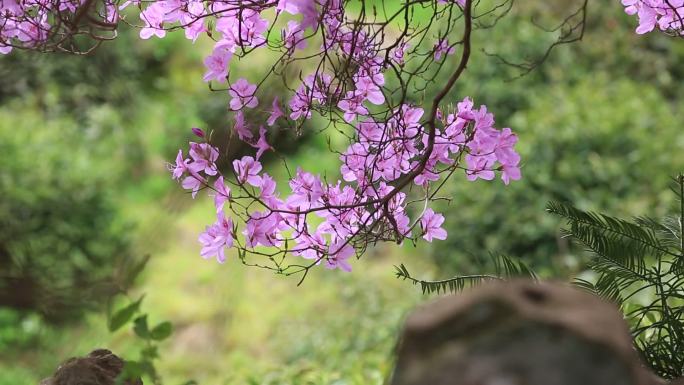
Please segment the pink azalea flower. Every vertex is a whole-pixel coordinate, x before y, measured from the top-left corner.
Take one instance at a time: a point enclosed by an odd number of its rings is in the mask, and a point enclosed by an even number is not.
[[[140,0],[128,0],[124,2],[119,6],[119,10],[123,10],[132,4],[134,5],[138,5],[140,4]]]
[[[258,100],[255,94],[257,86],[249,83],[246,79],[240,78],[230,87],[229,93],[232,98],[230,102],[230,108],[235,111],[240,110],[244,107],[253,108],[258,105]]]
[[[259,138],[256,144],[257,145],[249,144],[253,147],[257,148],[257,151],[256,158],[258,161],[265,151],[274,149],[268,144],[266,140],[266,136],[267,130],[262,126],[261,125],[259,132]]]
[[[363,106],[363,102],[365,99],[365,95],[360,93],[356,93],[352,91],[348,91],[344,99],[340,100],[338,107],[344,111],[344,120],[350,124],[358,115],[366,115],[370,112]]]
[[[468,154],[466,157],[466,161],[468,165],[468,169],[466,172],[468,180],[473,181],[477,180],[478,178],[486,180],[490,180],[494,179],[495,175],[492,169],[494,162],[493,156],[478,155],[474,155]]]
[[[650,32],[655,28],[657,21],[658,15],[655,9],[648,6],[641,6],[638,11],[639,25],[636,30],[636,34],[644,34]]]
[[[445,39],[441,39],[435,44],[434,51],[434,57],[435,61],[439,61],[442,57],[442,55],[451,55],[456,52],[455,51],[455,47],[449,45],[448,41]]]
[[[187,170],[187,166],[190,161],[186,159],[184,159],[182,150],[180,148],[176,158],[175,165],[173,165],[172,174],[173,179],[176,180],[180,178]]]
[[[35,43],[44,41],[47,37],[47,34],[51,27],[47,21],[47,13],[45,13],[39,18],[35,18],[24,21],[18,22],[15,24],[16,28],[14,35],[21,41]]]
[[[453,114],[449,114],[447,117],[447,124],[445,130],[444,137],[448,146],[448,150],[453,153],[457,153],[460,149],[462,144],[464,144],[466,140],[464,129],[467,123],[467,121],[458,117]]]
[[[231,196],[231,191],[229,187],[225,185],[224,180],[222,175],[214,182],[214,187],[216,191],[214,195],[214,202],[217,212],[222,212],[225,202],[229,200]]]
[[[256,160],[252,157],[248,156],[244,156],[239,160],[234,160],[233,165],[236,175],[238,182],[242,184],[246,182],[247,183],[255,187],[259,187],[261,183],[261,178],[258,174],[262,169],[261,163]]]
[[[324,194],[322,182],[319,177],[298,168],[296,176],[289,182],[292,192],[293,199],[291,203],[296,204],[302,204],[309,205],[315,203]]]
[[[410,48],[409,44],[405,42],[402,42],[396,46],[392,51],[390,55],[390,56],[397,64],[402,65],[404,64],[405,58],[404,58],[406,50]]]
[[[13,47],[9,45],[5,45],[1,43],[0,44],[0,54],[7,54],[11,52],[13,48]]]
[[[276,188],[276,183],[274,179],[268,174],[264,173],[261,178],[260,193],[260,198],[268,203],[273,203],[276,193],[275,194]]]
[[[259,193],[259,197],[268,207],[273,208],[282,207],[282,201],[277,197],[276,186],[275,180],[268,174],[264,173],[264,174],[261,178],[261,192]],[[282,224],[285,225],[284,221]]]
[[[344,180],[350,182],[361,180],[363,179],[367,171],[367,165],[375,163],[373,157],[369,152],[368,146],[361,143],[354,143],[347,148],[347,150],[340,157],[342,164],[340,170]]]
[[[285,116],[285,115],[280,106],[279,100],[277,96],[273,99],[272,105],[272,109],[269,117],[267,121],[268,126],[273,126],[273,125],[278,118]]]
[[[276,9],[279,13],[280,12],[284,11],[293,15],[296,15],[298,12],[297,0],[279,0]]]
[[[329,256],[326,258],[325,267],[329,269],[340,269],[346,272],[351,272],[352,268],[347,260],[355,253],[354,249],[345,239],[333,237],[334,238],[331,243],[328,250]]]
[[[212,11],[218,14],[216,21],[216,30],[222,34],[224,40],[233,46],[252,47],[259,46],[265,42],[264,32],[268,29],[268,20],[262,18],[259,12],[247,7],[238,9],[229,3],[216,1],[211,4]]]
[[[181,24],[187,25],[184,29],[186,38],[194,43],[201,33],[206,31],[204,24],[205,9],[202,1],[190,1],[187,6],[188,12],[181,15]]]
[[[440,226],[444,223],[444,218],[442,214],[435,213],[431,208],[428,208],[423,215],[420,220],[421,228],[423,232],[423,238],[429,242],[432,242],[433,239],[445,240],[447,236],[447,232]]]
[[[190,147],[189,154],[193,161],[193,162],[188,165],[189,170],[195,173],[203,172],[209,175],[217,175],[217,167],[215,163],[219,156],[218,149],[207,143],[197,143],[191,142]]]
[[[237,132],[239,139],[246,142],[248,139],[252,139],[253,135],[251,131],[246,124],[243,112],[238,110],[235,115],[235,123],[234,128],[235,132]]]
[[[521,179],[521,173],[520,169],[517,165],[513,165],[504,164],[502,167],[502,172],[501,177],[505,185],[509,184],[511,180],[517,180]]]
[[[299,22],[292,20],[287,23],[287,28],[282,30],[281,34],[284,45],[287,50],[291,55],[297,49],[304,49],[307,45],[307,41],[305,40],[304,31],[301,26]]]
[[[520,155],[515,151],[514,147],[518,140],[517,136],[512,132],[510,128],[504,128],[499,134],[495,146],[495,154],[499,162],[503,164],[517,164],[520,160]]]
[[[362,76],[355,82],[356,88],[356,92],[365,96],[365,98],[375,105],[379,105],[384,103],[385,99],[384,95],[381,90],[380,86],[384,85],[384,77],[380,72],[371,76]]]
[[[276,246],[280,244],[277,233],[278,229],[279,218],[277,214],[272,212],[268,213],[262,212],[254,212],[247,221],[245,230],[243,232],[246,238],[246,246],[252,248],[259,245],[268,246]]]
[[[161,38],[165,37],[166,33],[163,26],[165,13],[163,6],[160,2],[152,4],[140,13],[140,17],[145,23],[145,27],[140,30],[140,38],[144,39],[148,39],[153,36]]]
[[[181,184],[183,189],[192,190],[192,198],[194,199],[197,193],[202,186],[204,181],[204,179],[197,175],[193,173],[182,180]]]
[[[408,137],[412,137],[417,132],[416,128],[420,126],[420,120],[424,114],[424,110],[421,108],[408,105],[404,104],[399,111],[395,111],[398,115],[400,127],[405,130]]]
[[[302,29],[304,29],[310,26],[315,28],[317,26],[318,16],[318,12],[316,8],[316,0],[279,0],[276,8],[278,12],[284,11],[290,14],[295,15],[299,14],[303,16]]]
[[[304,233],[297,237],[296,242],[296,246],[293,252],[294,255],[300,256],[306,259],[316,260],[316,264],[320,264],[324,253],[327,248],[327,243],[322,233],[318,231],[312,234]]]
[[[426,187],[430,183],[428,182],[433,182],[439,180],[439,174],[434,172],[437,160],[433,159],[429,159],[427,164],[425,168],[422,173],[417,176],[414,180],[414,184]],[[432,151],[434,155],[437,151]],[[417,161],[416,166],[417,168]]]
[[[290,115],[289,115],[291,119],[296,120],[302,117],[308,120],[311,116],[311,104],[312,102],[309,97],[308,92],[304,86],[302,85],[297,91],[294,96],[290,99],[289,106],[291,111]]]
[[[472,110],[474,103],[471,98],[467,97],[465,97],[462,101],[457,104],[457,109],[459,113],[465,113]]]
[[[622,0],[623,7],[624,5],[625,7],[625,12],[629,15],[633,15],[637,13],[638,12],[638,8],[637,3],[642,0]]]
[[[357,130],[360,138],[360,142],[364,144],[377,145],[382,138],[384,133],[384,125],[377,122],[369,119],[361,122],[357,125]]]
[[[232,57],[232,53],[226,46],[221,46],[219,47],[215,47],[211,55],[204,59],[204,64],[207,69],[202,80],[206,82],[213,80],[223,83],[225,82],[229,71],[229,65]]]
[[[119,14],[115,5],[113,4],[107,4],[104,8],[104,14],[102,15],[104,20],[108,23],[113,24],[117,22],[119,18]]]
[[[210,226],[207,226],[205,232],[201,233],[198,240],[203,245],[200,255],[206,259],[213,257],[215,257],[219,263],[224,263],[226,259],[225,252],[225,248],[229,248],[233,246],[233,241],[234,237],[233,232],[233,224],[230,218],[226,219],[222,210],[217,213],[217,222]]]

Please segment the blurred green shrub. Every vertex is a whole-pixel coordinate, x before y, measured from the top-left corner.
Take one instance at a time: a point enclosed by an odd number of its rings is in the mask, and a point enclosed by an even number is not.
[[[538,267],[551,269],[556,273],[570,273],[574,267],[571,259],[562,259],[570,253],[568,242],[557,235],[558,220],[544,213],[545,203],[549,200],[571,202],[584,209],[602,208],[611,212],[636,215],[646,213],[663,214],[672,198],[664,193],[669,183],[668,177],[684,166],[684,156],[677,149],[684,145],[684,134],[679,127],[684,115],[653,87],[624,79],[614,80],[597,73],[592,79],[587,79],[574,85],[550,87],[529,97],[530,107],[499,123],[515,127],[520,137],[519,147],[523,160],[523,179],[507,187],[499,183],[457,181],[450,184],[446,194],[454,197],[453,206],[440,208],[450,211],[446,224],[449,235],[447,241],[435,243],[432,250],[436,261],[445,269],[466,273],[482,249],[513,256],[523,256]]]
[[[117,211],[108,189],[110,179],[118,173],[115,164],[109,170],[93,159],[88,145],[82,134],[70,122],[57,120],[43,121],[40,116],[17,111],[13,116],[4,108],[0,122],[0,234],[0,306],[28,313],[35,312],[52,321],[61,321],[78,315],[82,309],[98,306],[105,297],[118,291],[125,281],[117,269],[130,251],[125,226],[117,215]]]

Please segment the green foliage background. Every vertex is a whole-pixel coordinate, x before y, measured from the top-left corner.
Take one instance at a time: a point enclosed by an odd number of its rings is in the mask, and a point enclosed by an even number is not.
[[[558,47],[544,64],[521,79],[519,69],[499,65],[489,54],[497,54],[510,61],[523,63],[540,57],[553,37],[526,21],[533,16],[541,26],[550,26],[577,7],[579,2],[550,1],[518,3],[516,10],[496,28],[479,35],[481,51],[476,55],[460,91],[488,105],[495,115],[499,126],[513,127],[519,135],[519,148],[523,161],[523,179],[507,187],[497,182],[451,183],[446,194],[454,199],[441,208],[450,212],[446,218],[449,234],[448,240],[434,244],[431,254],[444,273],[472,273],[481,268],[482,250],[522,258],[546,275],[568,277],[582,269],[585,258],[559,235],[560,221],[544,212],[545,204],[551,200],[575,203],[578,207],[627,216],[648,214],[656,216],[665,214],[674,198],[667,193],[671,175],[677,174],[684,166],[684,157],[679,150],[684,144],[684,133],[681,129],[683,100],[677,94],[677,80],[681,74],[684,46],[657,34],[638,36],[633,33],[633,20],[623,13],[619,2],[590,2],[587,29],[582,42]]]
[[[498,182],[469,182],[456,175],[444,193],[454,199],[438,209],[446,212],[449,240],[419,247],[387,245],[371,250],[350,275],[316,271],[298,288],[296,282],[244,267],[232,259],[224,266],[199,259],[196,234],[213,219],[209,201],[193,201],[170,180],[164,165],[190,137],[188,127],[200,127],[216,131],[218,144],[229,126],[225,112],[228,96],[210,92],[202,81],[202,58],[210,47],[199,41],[195,47],[177,34],[147,43],[128,33],[87,58],[19,52],[0,59],[0,224],[17,232],[0,240],[38,245],[33,270],[44,280],[73,276],[74,265],[87,270],[86,276],[111,276],[115,270],[115,254],[152,257],[130,298],[146,293],[145,308],[151,326],[168,319],[174,323],[174,335],[159,344],[159,370],[169,385],[194,379],[203,384],[380,384],[391,368],[396,334],[407,311],[424,299],[419,288],[395,279],[393,265],[404,264],[420,279],[487,271],[489,251],[524,259],[543,275],[566,278],[585,269],[586,257],[559,237],[560,220],[543,212],[548,200],[558,200],[620,216],[663,215],[673,198],[666,193],[670,176],[684,169],[681,86],[684,45],[659,35],[635,36],[633,19],[625,16],[619,2],[590,2],[587,30],[583,42],[557,48],[543,65],[524,77],[514,79],[520,72],[487,54],[496,53],[514,62],[539,57],[556,36],[531,24],[555,25],[580,3],[559,0],[520,2],[495,28],[476,31],[473,61],[451,97],[454,103],[468,94],[495,113],[499,127],[509,126],[519,133],[524,179],[506,188]],[[86,354],[94,348],[107,347],[124,356],[135,357],[140,347],[130,327],[110,334],[104,311],[82,313],[74,322],[54,324],[37,312],[22,312],[0,307],[0,385],[36,383],[69,356]],[[290,163],[321,172],[335,168],[336,160],[329,155],[325,136],[301,138],[296,144],[287,136],[277,139]],[[62,228],[98,246],[99,263],[80,265],[78,254],[60,247]],[[30,221],[17,222],[15,210],[23,204],[30,213],[49,212],[51,219],[36,232]],[[111,306],[119,309],[129,301],[120,296]],[[275,161],[268,171],[284,179]]]

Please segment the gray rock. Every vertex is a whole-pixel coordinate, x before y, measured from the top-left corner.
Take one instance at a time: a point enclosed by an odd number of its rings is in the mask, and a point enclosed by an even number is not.
[[[463,294],[447,296],[418,309],[408,317],[399,345],[397,361],[391,385],[604,385],[653,385],[654,377],[642,366],[633,347],[628,328],[619,310],[614,306],[590,294],[562,284],[538,283],[519,281],[484,285]]]

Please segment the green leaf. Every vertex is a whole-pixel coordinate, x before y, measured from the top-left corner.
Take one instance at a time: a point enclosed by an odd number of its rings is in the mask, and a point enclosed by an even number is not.
[[[144,294],[138,300],[119,310],[114,313],[109,320],[109,328],[110,332],[115,332],[128,322],[129,322],[134,315],[138,312],[140,305],[144,297]]]
[[[159,324],[152,329],[149,334],[151,339],[160,341],[166,339],[171,335],[172,331],[172,325],[168,320]]]
[[[144,367],[141,363],[134,361],[126,361],[123,369],[117,377],[114,385],[123,385],[125,381],[137,379],[141,377],[145,372]]]
[[[133,329],[136,335],[144,339],[150,338],[150,332],[148,327],[147,318],[147,313],[138,317],[134,321],[134,325]]]
[[[137,259],[131,257],[127,257],[121,269],[121,278],[124,287],[131,287],[134,282],[144,269],[150,259],[150,255],[146,255],[141,258]]]
[[[152,345],[147,347],[146,347],[141,350],[141,356],[143,359],[143,361],[150,362],[155,359],[159,358],[158,349],[156,345]]]

